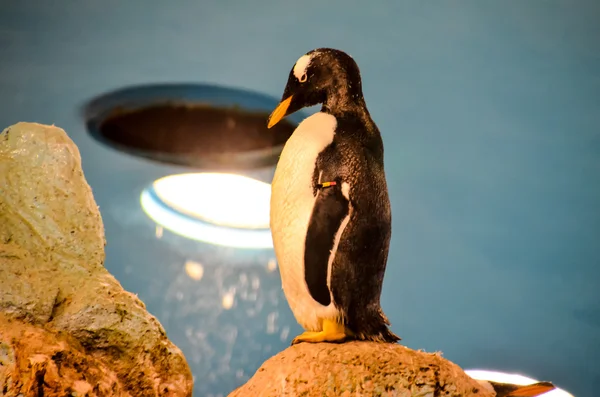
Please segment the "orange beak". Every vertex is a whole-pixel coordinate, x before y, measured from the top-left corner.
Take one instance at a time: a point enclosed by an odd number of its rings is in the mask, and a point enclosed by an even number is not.
[[[292,100],[292,96],[289,97],[282,101],[280,103],[273,111],[269,117],[268,122],[268,127],[269,129],[275,125],[284,118]]]

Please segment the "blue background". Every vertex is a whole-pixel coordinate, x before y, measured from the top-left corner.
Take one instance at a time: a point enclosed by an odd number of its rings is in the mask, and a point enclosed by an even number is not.
[[[32,121],[62,126],[80,148],[87,177],[103,215],[108,239],[106,266],[128,290],[138,293],[184,351],[196,376],[196,396],[224,395],[247,380],[264,360],[284,348],[299,330],[283,297],[278,274],[266,268],[272,252],[243,253],[190,242],[167,233],[157,240],[153,224],[139,209],[139,192],[156,178],[184,170],[139,159],[102,146],[88,135],[79,108],[97,94],[134,84],[169,82],[205,82],[256,91],[280,98],[289,71],[298,57],[316,47],[336,47],[353,55],[362,70],[365,98],[384,138],[388,180],[393,209],[393,238],[381,304],[408,347],[443,351],[444,356],[464,367],[502,370],[550,380],[579,397],[596,395],[600,377],[600,130],[600,1],[587,0],[414,2],[406,1],[182,1],[95,1],[0,2],[0,127],[20,121]],[[184,262],[190,259],[204,264],[205,278],[196,282],[185,275]],[[230,311],[220,307],[222,296],[234,292],[236,299]]]

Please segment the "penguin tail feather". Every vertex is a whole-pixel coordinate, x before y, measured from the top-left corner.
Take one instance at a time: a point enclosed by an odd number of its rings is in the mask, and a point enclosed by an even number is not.
[[[520,386],[512,384],[498,383],[489,381],[489,382],[497,393],[497,397],[536,397],[555,389],[556,387],[550,382],[540,382],[529,385]]]
[[[388,327],[384,327],[379,333],[370,336],[369,339],[370,340],[377,342],[388,343],[396,343],[400,341],[401,339],[398,335],[394,334]]]
[[[354,327],[350,327],[354,333],[354,337],[356,340],[377,342],[382,343],[396,343],[402,339],[390,330],[389,325],[390,325],[389,321],[385,315],[381,310],[370,312],[371,315],[367,316],[359,321],[356,321]]]

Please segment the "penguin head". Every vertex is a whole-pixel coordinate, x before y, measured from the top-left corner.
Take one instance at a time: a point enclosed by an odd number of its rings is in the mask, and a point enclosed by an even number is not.
[[[307,53],[299,58],[290,72],[288,79],[281,101],[271,114],[268,121],[268,128],[272,127],[285,117],[303,108],[319,104],[325,104],[332,101],[341,106],[350,101],[362,98],[361,78],[359,69],[352,57],[342,51],[329,48],[318,48]]]

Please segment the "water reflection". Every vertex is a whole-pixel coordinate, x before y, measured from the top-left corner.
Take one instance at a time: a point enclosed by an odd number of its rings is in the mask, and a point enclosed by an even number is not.
[[[291,328],[296,325],[284,297],[276,261],[272,250],[242,250],[208,245],[183,239],[165,230],[160,242],[166,246],[176,247],[176,251],[186,255],[172,272],[163,271],[154,280],[154,284],[163,291],[161,300],[155,299],[149,307],[157,316],[167,331],[169,338],[183,350],[195,377],[195,395],[224,395],[248,380],[264,360],[288,346]]]
[[[256,258],[252,266],[234,267],[223,265],[222,260],[211,261],[204,259],[202,263],[195,259],[181,264],[179,273],[168,283],[160,309],[157,314],[167,331],[170,338],[184,351],[196,379],[195,392],[198,396],[229,391],[246,381],[253,374],[248,372],[248,368],[258,368],[263,361],[286,345],[290,330],[289,321],[280,312],[282,308],[286,309],[278,273],[268,269],[269,260],[260,260]]]

